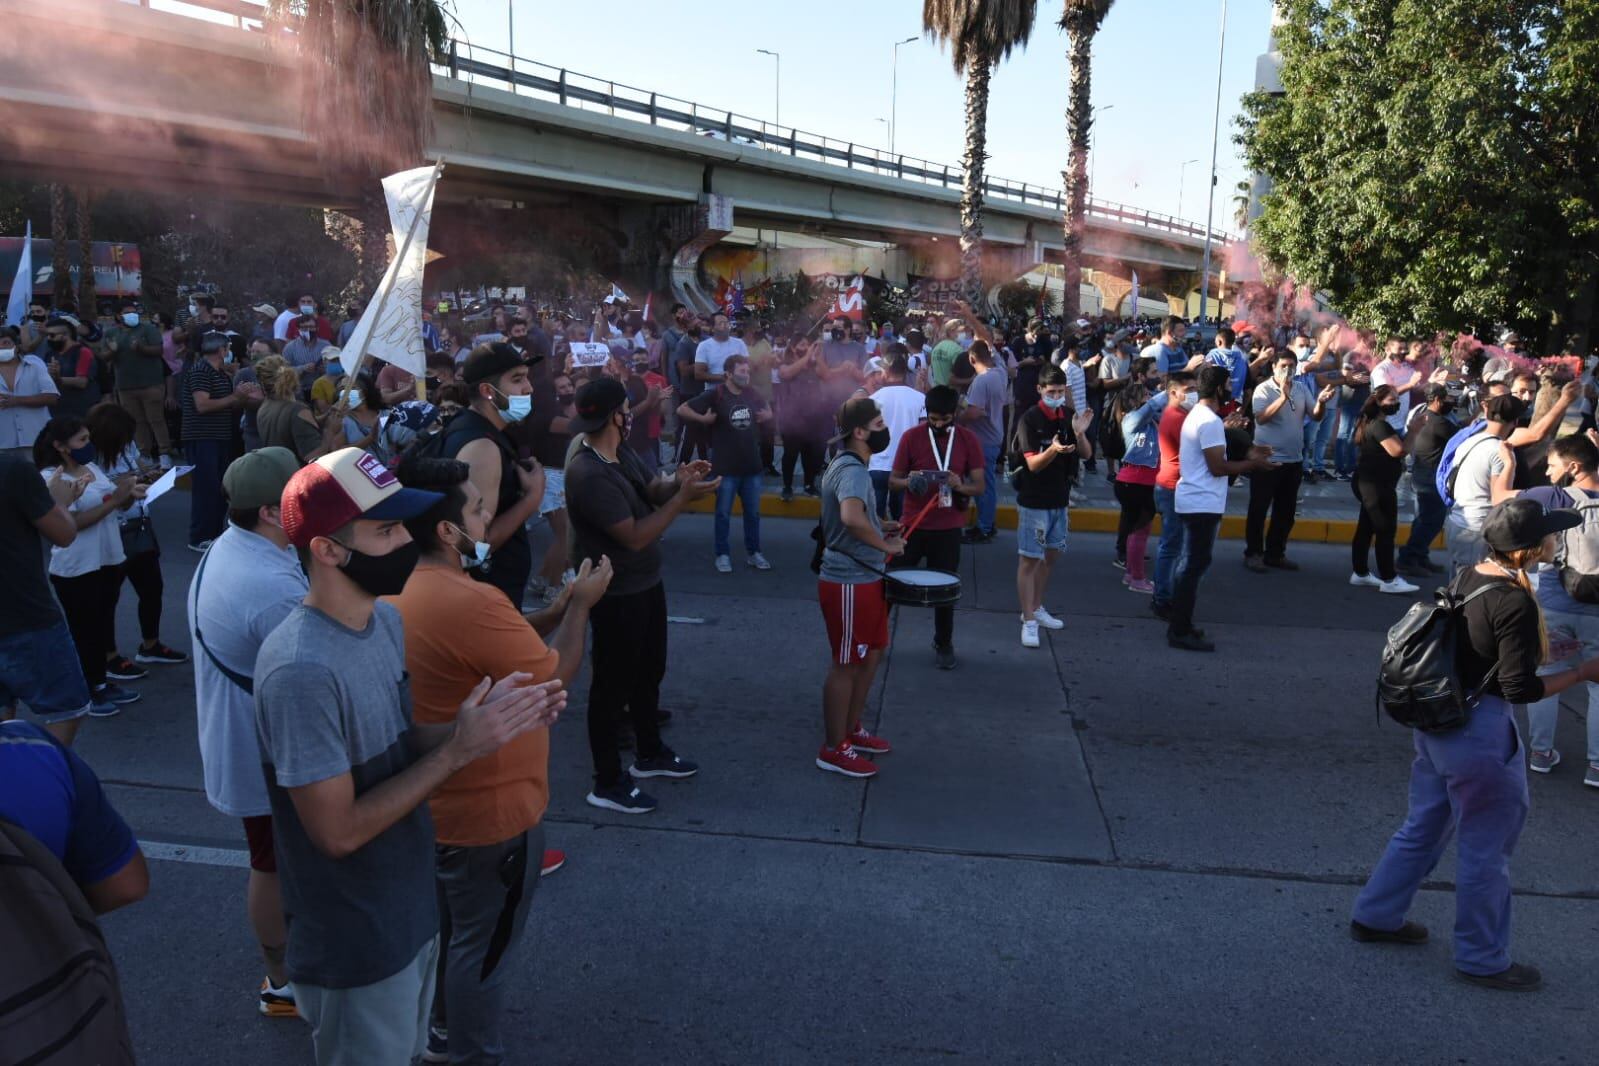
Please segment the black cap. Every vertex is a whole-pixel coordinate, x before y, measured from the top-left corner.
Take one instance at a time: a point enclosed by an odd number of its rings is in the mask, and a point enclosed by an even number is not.
[[[1430,402],[1450,399],[1450,391],[1447,385],[1440,383],[1435,383],[1428,386],[1426,394],[1426,399]]]
[[[1494,551],[1504,553],[1538,546],[1547,535],[1576,527],[1583,523],[1577,511],[1569,509],[1546,510],[1534,500],[1516,496],[1492,507],[1485,520],[1482,531],[1483,540]]]
[[[573,433],[593,433],[603,428],[611,416],[625,404],[628,399],[626,387],[618,380],[608,377],[600,377],[586,383],[577,390],[574,399],[575,418],[568,425]]]
[[[1525,406],[1520,399],[1512,395],[1505,394],[1488,398],[1484,405],[1484,411],[1488,420],[1500,424],[1508,425],[1517,422],[1524,412]]]
[[[470,386],[494,379],[511,370],[527,365],[521,355],[510,345],[500,342],[495,342],[478,346],[468,356],[463,365],[463,380]]]

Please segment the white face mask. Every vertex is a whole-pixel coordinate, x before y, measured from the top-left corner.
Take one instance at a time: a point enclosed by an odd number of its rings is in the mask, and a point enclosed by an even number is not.
[[[1280,383],[1286,383],[1291,375],[1289,368],[1279,367],[1274,374],[1275,380]]]
[[[461,556],[462,568],[467,569],[481,567],[487,560],[491,547],[488,542],[472,540],[465,534],[465,531],[451,525],[464,539],[471,540],[472,546],[472,554],[470,555],[460,549],[459,545],[456,546],[458,552]]]
[[[16,360],[17,351],[13,346],[6,348],[0,348],[0,363],[8,363]]]
[[[303,303],[299,307],[300,313],[307,315],[315,314],[316,310],[315,305]]]
[[[133,311],[122,315],[122,321],[125,326],[129,328],[136,327],[139,323],[139,315]]]
[[[357,389],[348,389],[344,391],[344,396],[347,409],[354,409],[361,406],[363,393]]]
[[[1180,402],[1181,409],[1186,410],[1190,410],[1197,405],[1199,398],[1197,391],[1187,391]]]

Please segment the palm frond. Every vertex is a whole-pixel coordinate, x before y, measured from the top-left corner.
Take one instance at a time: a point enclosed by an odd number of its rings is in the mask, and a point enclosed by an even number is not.
[[[1036,18],[1036,0],[923,0],[923,31],[950,48],[956,74],[964,74],[969,64],[978,61],[991,65],[1007,57],[1013,49],[1025,47]]]
[[[1113,5],[1115,0],[1065,0],[1061,17],[1058,24],[1061,29],[1071,32],[1084,32],[1091,34],[1097,31]]]

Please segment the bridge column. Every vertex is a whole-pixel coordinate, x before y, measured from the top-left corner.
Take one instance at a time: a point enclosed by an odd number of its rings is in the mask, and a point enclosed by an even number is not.
[[[1102,310],[1113,315],[1119,314],[1119,309],[1122,303],[1132,292],[1132,283],[1130,278],[1122,278],[1102,270],[1086,270],[1085,274],[1101,294]]]
[[[705,252],[729,234],[733,228],[733,203],[732,198],[715,194],[703,194],[695,206],[670,209],[667,232],[673,245],[668,270],[669,289],[674,298],[702,313],[709,313],[717,308],[713,296],[706,292],[700,280],[700,260]]]

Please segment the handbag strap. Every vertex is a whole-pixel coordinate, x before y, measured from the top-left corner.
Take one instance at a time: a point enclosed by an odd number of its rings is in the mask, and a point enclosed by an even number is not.
[[[203,556],[195,577],[194,599],[195,605],[194,631],[195,641],[214,667],[230,682],[248,694],[253,695],[253,678],[241,674],[222,663],[205,642],[200,629],[199,612],[199,599],[201,584],[210,553],[209,548]]]

